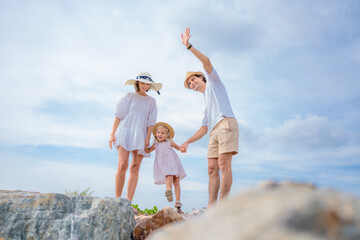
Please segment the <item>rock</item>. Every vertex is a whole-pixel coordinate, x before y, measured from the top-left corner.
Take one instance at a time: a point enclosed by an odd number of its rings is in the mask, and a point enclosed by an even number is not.
[[[213,240],[222,239],[233,240],[237,239],[248,240],[258,239],[275,240],[281,239],[292,240],[316,240],[325,239],[360,240],[360,199],[337,191],[316,189],[313,185],[287,182],[272,184],[247,190],[235,196],[223,201],[216,206],[208,210],[200,216],[192,218],[187,221],[166,226],[152,233],[146,240],[175,240],[202,239]]]
[[[205,212],[206,212],[207,208],[203,207],[205,208],[200,209],[202,210],[196,209],[192,209],[189,213],[185,214],[182,215],[184,220],[186,220],[199,216]]]
[[[132,233],[135,222],[131,205],[128,200],[119,198],[97,198],[80,195],[48,194],[43,194],[35,192],[11,191],[0,191],[0,239],[128,239],[132,239]]]
[[[182,216],[175,211],[171,208],[169,207],[165,207],[152,216],[148,216],[139,221],[136,225],[134,229],[134,240],[140,240],[144,239],[153,231],[167,224],[178,221],[182,221],[183,220]]]

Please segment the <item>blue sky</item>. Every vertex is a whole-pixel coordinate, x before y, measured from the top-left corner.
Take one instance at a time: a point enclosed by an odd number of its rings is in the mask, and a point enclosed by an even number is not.
[[[356,1],[284,1],[211,1],[139,1],[20,1],[0,1],[0,112],[0,189],[64,193],[64,189],[73,190],[91,187],[95,196],[114,196],[114,180],[117,164],[117,153],[107,147],[116,104],[125,93],[133,90],[132,86],[124,86],[125,81],[144,71],[150,72],[154,80],[163,83],[162,94],[148,93],[158,101],[158,121],[170,122],[176,131],[175,142],[181,144],[199,128],[202,118],[203,98],[201,94],[184,89],[183,81],[187,70],[202,70],[201,64],[181,45],[180,34],[189,25],[192,34],[191,43],[208,56],[225,84],[240,128],[240,152],[233,160],[233,181],[232,195],[266,180],[311,182],[322,188],[333,188],[359,196],[360,192],[360,80],[360,3]],[[182,199],[184,211],[207,206],[207,136],[190,146],[187,154],[179,154],[188,175],[182,182]],[[153,157],[143,161],[137,190],[133,201],[143,208],[167,206],[163,186],[154,186],[152,172]]]

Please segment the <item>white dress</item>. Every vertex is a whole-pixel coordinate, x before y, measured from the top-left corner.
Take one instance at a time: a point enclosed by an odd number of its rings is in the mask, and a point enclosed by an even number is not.
[[[159,143],[155,143],[155,151],[156,155],[155,158],[153,171],[154,175],[154,180],[155,184],[166,184],[166,175],[174,175],[183,179],[186,175],[182,164],[178,156],[171,145],[169,140]]]
[[[121,120],[115,136],[115,147],[121,146],[128,151],[138,150],[138,153],[144,155],[144,157],[150,157],[151,154],[145,153],[144,149],[145,145],[145,139],[147,135],[147,127],[152,126],[156,123],[157,113],[157,108],[155,99],[149,96],[143,96],[136,93],[127,93],[119,102],[116,107],[115,116]]]

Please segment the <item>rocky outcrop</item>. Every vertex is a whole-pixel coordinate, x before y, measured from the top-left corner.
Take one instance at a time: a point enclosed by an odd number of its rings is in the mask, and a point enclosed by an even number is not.
[[[139,219],[134,229],[134,240],[142,240],[146,238],[151,232],[163,226],[172,222],[181,221],[183,220],[183,217],[170,207],[165,207],[155,214],[155,215],[138,218],[136,219]]]
[[[79,195],[49,194],[42,194],[35,192],[9,191],[0,191],[0,239],[95,239],[132,239],[132,234],[135,223],[133,211],[129,201],[121,198],[96,198]]]
[[[292,183],[277,183],[271,182],[243,192],[222,202],[215,207],[208,210],[200,216],[179,223],[171,224],[155,231],[148,236],[147,240],[177,240],[200,239],[215,240],[222,239],[233,240],[237,239],[248,240],[258,239],[275,240],[281,239],[294,240],[312,240],[329,239],[356,240],[360,239],[360,199],[337,191],[316,189],[313,185]]]

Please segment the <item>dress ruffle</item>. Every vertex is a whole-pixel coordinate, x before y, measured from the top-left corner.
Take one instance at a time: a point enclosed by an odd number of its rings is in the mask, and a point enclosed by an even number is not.
[[[145,137],[143,132],[141,129],[131,128],[119,128],[117,133],[115,137],[116,140],[115,145],[117,148],[120,144],[125,150],[129,151],[133,151],[138,150],[138,154],[142,154],[145,157],[150,157],[150,154],[145,152],[144,150],[145,146]],[[120,136],[122,137],[117,137]]]

